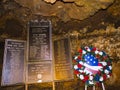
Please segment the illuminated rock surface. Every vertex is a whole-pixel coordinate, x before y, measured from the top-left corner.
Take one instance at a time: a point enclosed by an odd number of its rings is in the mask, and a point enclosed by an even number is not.
[[[34,19],[47,19],[51,20],[52,24],[53,34],[53,38],[57,38],[62,37],[68,35],[70,35],[72,48],[71,46],[71,53],[74,54],[74,53],[80,45],[93,45],[105,51],[109,54],[113,61],[113,75],[110,79],[105,82],[106,90],[119,90],[120,84],[120,0],[65,0],[61,1],[51,0],[43,0],[45,1],[39,0],[0,0],[0,53],[0,72],[2,69],[3,56],[4,46],[4,41],[6,38],[19,39],[26,40],[27,36],[27,24],[29,20]],[[83,90],[84,88],[84,84],[76,78],[74,79],[76,80],[68,82],[56,83],[56,90]],[[52,90],[52,86],[51,82],[46,84],[30,85],[28,90]],[[15,86],[11,87],[1,87],[0,90],[12,90],[10,89],[19,90],[24,90],[24,86]],[[97,86],[97,90],[101,90]]]
[[[75,19],[82,20],[92,15],[94,15],[94,13],[101,9],[105,9],[110,5],[112,4],[114,0],[73,0],[75,1],[69,0],[58,1],[54,0],[43,0],[45,1],[39,0],[34,0],[28,1],[30,0],[23,1],[25,0],[14,0],[17,2],[24,5],[25,6],[31,8],[33,12],[34,12],[40,15],[49,16],[56,16],[63,20],[63,21],[67,21],[71,19]],[[45,3],[46,2],[48,3]],[[50,4],[51,3],[53,4]]]

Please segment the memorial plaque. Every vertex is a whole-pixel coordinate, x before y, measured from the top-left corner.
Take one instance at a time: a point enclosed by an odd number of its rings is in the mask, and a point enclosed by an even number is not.
[[[28,40],[28,55],[27,70],[27,74],[26,79],[27,77],[27,83],[35,83],[48,82],[53,81],[53,75],[52,54],[51,32],[51,22],[47,20],[45,21],[46,20],[37,21],[39,20],[34,20],[29,23]]]
[[[29,53],[28,53],[29,55],[28,60],[31,61],[35,61],[48,60],[52,60],[52,57],[51,46],[52,48],[51,43],[51,25],[50,21],[46,21],[42,20],[40,21],[31,21],[29,25],[30,25],[29,28],[29,36],[28,34],[29,38],[28,36],[29,40],[28,38],[29,44]]]
[[[39,62],[35,63],[37,62],[33,63],[29,63],[28,66],[28,71],[27,73],[28,75],[27,74],[28,78],[27,80],[29,80],[26,82],[31,83],[36,83],[47,82],[51,82],[53,79],[53,74],[52,65],[51,61],[47,62]]]
[[[5,44],[4,57],[3,64],[2,79],[1,85],[3,86],[8,85],[18,84],[26,82],[25,81],[25,71],[24,67],[25,63],[25,53],[26,43],[25,41],[17,40],[6,39]]]
[[[70,45],[69,38],[62,38],[64,39],[55,40],[54,43],[54,57],[55,71],[55,80],[66,80],[73,79],[73,76],[72,63],[70,51]]]

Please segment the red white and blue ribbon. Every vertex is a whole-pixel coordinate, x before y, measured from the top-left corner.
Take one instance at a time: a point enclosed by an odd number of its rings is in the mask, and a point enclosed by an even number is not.
[[[110,78],[112,71],[112,63],[109,57],[104,51],[100,51],[100,50],[94,47],[90,46],[89,47],[87,46],[85,47],[80,48],[78,52],[75,53],[73,61],[74,61],[74,72],[77,76],[79,78],[88,85],[93,85],[101,83],[108,78]]]

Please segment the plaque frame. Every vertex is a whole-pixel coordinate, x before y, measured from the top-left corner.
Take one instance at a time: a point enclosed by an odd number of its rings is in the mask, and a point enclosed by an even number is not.
[[[3,62],[2,75],[1,82],[1,86],[9,86],[16,85],[20,85],[25,83],[25,78],[26,68],[25,70],[26,60],[25,62],[26,58],[26,50],[25,52],[26,48],[26,41],[24,40],[8,39],[5,39],[5,43],[4,47],[5,45],[4,51]],[[23,59],[23,65],[24,63],[23,68],[23,73],[22,71],[23,75],[22,73],[23,77],[23,81],[22,79],[21,81],[17,83],[18,82],[14,83],[15,82],[8,84],[10,83],[6,84],[4,81],[4,75],[5,71],[7,64],[6,66],[7,58],[7,45],[9,44],[7,44],[9,41],[18,42],[24,43],[24,49],[23,53],[24,51],[23,57],[24,61]],[[24,82],[21,82],[22,81]]]
[[[28,79],[29,75],[28,77],[28,71],[29,67],[27,67],[31,64],[42,63],[46,63],[51,62],[51,65],[52,77],[51,76],[52,80],[51,81],[49,80],[48,82],[53,82],[53,70],[52,72],[53,68],[53,59],[51,58],[53,58],[52,54],[53,56],[52,51],[52,37],[51,33],[52,35],[52,30],[51,21],[42,19],[43,20],[31,20],[28,24],[27,40],[27,59],[26,64],[27,62],[26,69],[26,84],[39,83],[46,82],[48,81],[44,81],[40,82],[32,81],[34,82],[29,82]],[[50,47],[49,49],[50,57],[47,59],[31,60],[29,60],[30,55],[29,57],[30,53],[28,52],[30,51],[29,46],[30,48],[30,41],[29,43],[30,37],[30,28],[42,28],[40,27],[45,28],[43,27],[48,27],[47,31],[49,31],[48,35],[49,33],[49,47]],[[42,24],[43,23],[45,24]]]
[[[52,34],[51,36],[52,32],[52,28],[51,21],[42,19],[43,20],[31,20],[28,24],[29,29],[28,27],[27,38],[27,50],[28,54],[27,52],[28,56],[27,58],[29,59],[27,59],[29,63],[30,62],[37,62],[47,60],[45,61],[50,60],[52,60]],[[29,60],[30,56],[30,47],[29,49],[30,45],[30,41],[29,43],[30,37],[30,28],[39,28],[48,27],[49,26],[48,30],[46,30],[50,32],[48,33],[49,35],[49,55],[50,53],[49,59],[43,59],[33,60]],[[45,24],[42,24],[43,23]],[[45,26],[42,26],[43,25]],[[33,49],[33,51],[34,51],[34,50]]]
[[[52,66],[53,66],[53,63],[51,61],[47,61],[45,64],[44,62],[34,62],[32,63],[31,62],[27,64],[27,72],[26,73],[27,74],[27,80],[26,80],[26,84],[34,84],[34,83],[45,83],[45,82],[53,82],[53,67]],[[34,65],[38,65],[39,66],[40,65],[43,69],[44,67],[42,67],[43,65],[48,64],[48,65],[51,65],[50,69],[51,68],[51,71],[49,73],[51,73],[51,79],[48,80],[44,79],[44,76],[42,75],[43,72],[42,72],[42,70],[40,70],[42,73],[39,72],[39,74],[41,74],[42,77],[43,77],[43,79],[42,78],[37,80],[34,78],[34,81],[30,81],[28,79],[30,75],[29,75],[29,72],[30,70],[29,70],[29,65],[33,65],[34,66]],[[40,82],[38,80],[43,80]],[[39,68],[39,67],[35,67],[35,68]],[[45,67],[46,68],[46,67]],[[35,70],[36,70],[36,69]],[[45,72],[44,72],[45,73]],[[36,74],[37,75],[37,74]],[[33,75],[34,76],[34,75]]]
[[[61,37],[58,38],[53,40],[53,52],[54,58],[53,56],[53,61],[54,65],[53,63],[54,69],[54,78],[55,82],[60,81],[69,81],[74,79],[73,70],[72,58],[71,54],[71,50],[70,37],[69,36],[65,36],[61,38]],[[54,51],[55,47],[54,42],[56,41],[60,41],[66,39],[68,40],[68,44],[69,52],[68,51],[69,55],[70,60],[69,60],[71,64],[70,63],[71,73],[71,78],[66,78],[62,79],[58,78],[57,80],[56,76],[55,65],[55,49]]]

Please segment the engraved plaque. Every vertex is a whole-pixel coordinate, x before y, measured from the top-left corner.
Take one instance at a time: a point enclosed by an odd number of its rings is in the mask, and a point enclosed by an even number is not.
[[[45,21],[46,20],[37,21],[39,20],[34,20],[29,23],[28,40],[28,54],[27,69],[27,73],[26,80],[27,78],[27,83],[35,83],[48,82],[53,81],[53,75],[52,54],[51,36],[51,22],[47,20]]]
[[[31,21],[29,25],[30,25],[29,30],[29,34],[28,32],[29,36],[28,34],[29,38],[28,36],[29,40],[28,38],[29,44],[29,51],[28,56],[29,54],[28,60],[31,61],[35,61],[48,60],[52,60],[51,45],[51,25],[50,21],[46,21],[43,20],[39,21],[33,21],[33,22]]]
[[[55,80],[66,80],[73,79],[73,78],[72,63],[70,51],[70,43],[68,38],[62,38],[64,39],[56,40],[54,42],[54,57],[55,71]]]
[[[25,62],[24,64],[25,60],[24,62],[25,58],[25,50],[26,46],[25,43],[27,42],[23,41],[17,40],[6,39],[5,44],[4,59],[3,64],[2,79],[1,85],[3,86],[6,85],[10,85],[24,83],[25,81],[25,75],[24,68]]]
[[[36,83],[47,82],[51,82],[53,79],[53,74],[52,65],[51,61],[47,61],[49,62],[39,62],[35,63],[37,62],[33,63],[29,63],[28,66],[28,74],[27,72],[28,76],[27,74],[28,78],[27,80],[29,80],[26,82],[31,83]]]

